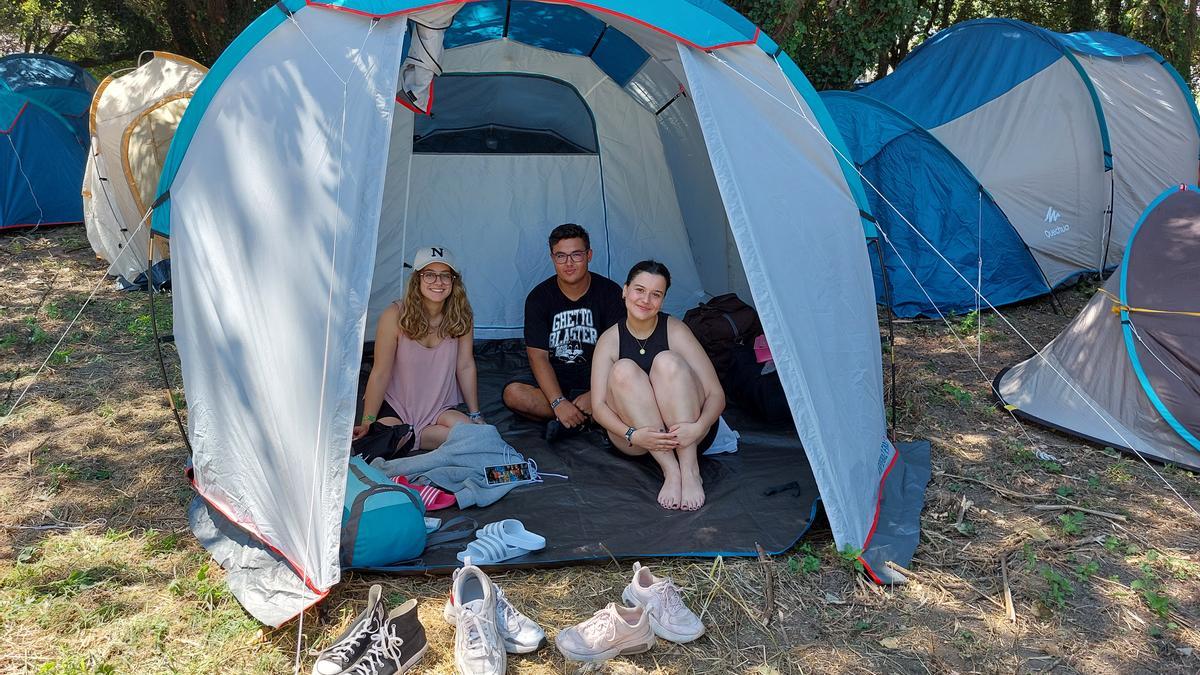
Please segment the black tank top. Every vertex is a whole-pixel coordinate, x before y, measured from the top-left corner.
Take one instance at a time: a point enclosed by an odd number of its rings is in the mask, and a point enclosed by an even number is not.
[[[654,358],[660,353],[669,349],[667,330],[668,315],[659,311],[657,323],[651,335],[645,340],[638,340],[629,332],[625,318],[618,322],[619,346],[619,359],[631,359],[640,366],[643,371],[649,374]]]

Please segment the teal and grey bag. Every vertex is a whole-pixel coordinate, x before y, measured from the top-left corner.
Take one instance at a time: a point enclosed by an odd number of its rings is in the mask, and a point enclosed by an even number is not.
[[[418,494],[408,488],[393,482],[380,470],[369,465],[360,456],[350,458],[342,520],[341,545],[341,560],[344,567],[376,567],[419,558],[426,547],[425,508]]]

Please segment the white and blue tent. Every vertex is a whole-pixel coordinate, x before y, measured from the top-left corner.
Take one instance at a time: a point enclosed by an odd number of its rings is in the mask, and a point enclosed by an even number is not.
[[[931,133],[972,172],[1024,240],[1052,288],[1083,272],[1105,270],[1119,263],[1131,230],[1145,207],[1164,185],[1195,182],[1200,159],[1200,117],[1187,85],[1169,63],[1146,45],[1122,36],[1100,32],[1061,34],[1011,19],[982,19],[958,24],[937,33],[912,52],[891,75],[858,91],[894,108]]]
[[[756,304],[838,546],[858,550],[877,580],[890,578],[883,562],[911,556],[928,465],[909,472],[885,433],[879,332],[866,241],[873,234],[860,181],[833,149],[841,142],[819,98],[794,63],[762,32],[724,4],[710,0],[423,3],[415,0],[283,1],[266,11],[232,43],[197,89],[175,135],[160,181],[152,229],[171,241],[175,332],[187,397],[194,486],[203,500],[276,557],[217,546],[234,592],[257,617],[277,625],[325,594],[342,576],[338,555],[344,485],[363,343],[381,310],[400,293],[414,248],[436,240],[464,260],[479,338],[519,337],[525,293],[552,272],[544,237],[559,222],[579,222],[592,232],[593,269],[619,279],[633,262],[653,254],[674,272],[669,311],[678,312],[710,294],[736,290]]]
[[[896,315],[906,317],[969,312],[984,305],[972,286],[976,286],[994,307],[1050,293],[1048,283],[1023,240],[993,198],[964,165],[929,132],[898,111],[876,99],[853,92],[829,91],[820,94],[846,143],[851,158],[869,184],[865,188],[879,230],[885,235],[879,242],[889,287],[885,290],[878,258],[872,258],[879,301],[888,301]]]

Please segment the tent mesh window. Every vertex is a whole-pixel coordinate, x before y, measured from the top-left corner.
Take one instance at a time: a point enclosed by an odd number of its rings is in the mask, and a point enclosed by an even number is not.
[[[435,115],[417,116],[415,121],[413,153],[425,154],[598,154],[598,142],[593,115],[575,88],[564,82],[546,77],[521,74],[448,74],[435,79]]]

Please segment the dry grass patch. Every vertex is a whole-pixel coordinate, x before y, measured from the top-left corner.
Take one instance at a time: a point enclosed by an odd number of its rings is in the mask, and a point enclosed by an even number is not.
[[[957,340],[942,322],[909,322],[897,325],[897,420],[901,439],[931,438],[934,469],[910,583],[886,590],[870,586],[819,527],[793,550],[769,561],[675,559],[642,561],[676,580],[709,629],[704,638],[685,646],[662,642],[650,653],[612,661],[602,673],[665,673],[1192,673],[1200,671],[1200,538],[1197,517],[1172,496],[1140,461],[1012,420],[990,398],[990,376],[1031,352],[993,316],[952,318]],[[104,267],[93,258],[79,227],[0,237],[0,415],[8,411],[44,360],[50,360],[0,433],[0,672],[73,673],[291,673],[299,625],[268,630],[249,617],[227,593],[222,572],[192,538],[185,517],[190,491],[181,473],[187,456],[169,409],[157,364],[145,295],[120,293],[103,283],[69,333],[66,328],[100,281]],[[325,646],[362,608],[370,583],[383,583],[389,606],[417,597],[432,648],[416,672],[452,673],[453,631],[440,617],[450,580],[431,577],[385,577],[350,573],[322,605],[305,615],[300,651],[308,668],[308,649]],[[630,572],[627,564],[607,563],[495,575],[515,604],[546,627],[550,637],[618,598]],[[1041,300],[1005,312],[1040,347],[1070,322]],[[576,672],[552,647],[511,661],[512,673]],[[1187,498],[1200,503],[1200,479],[1189,471],[1158,467]],[[1070,313],[1088,300],[1087,287],[1059,292]],[[168,376],[178,396],[180,384],[177,356],[167,347]],[[982,377],[958,341],[974,355],[978,346],[986,377]],[[169,326],[169,303],[159,298],[162,326]]]

